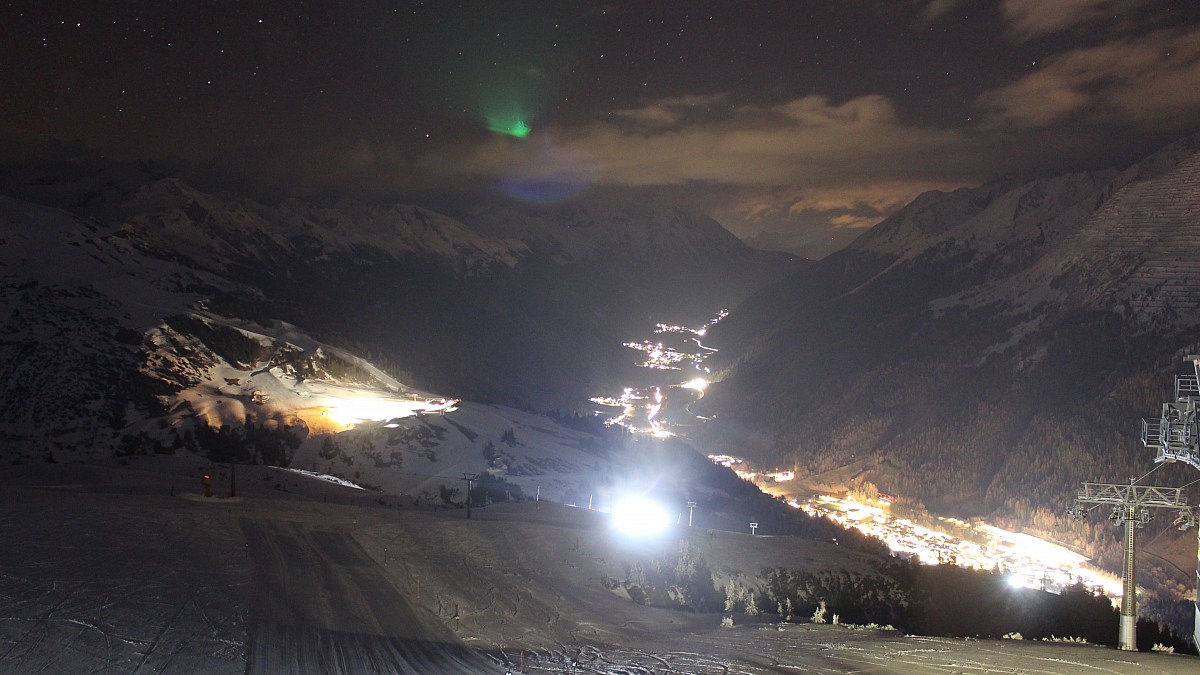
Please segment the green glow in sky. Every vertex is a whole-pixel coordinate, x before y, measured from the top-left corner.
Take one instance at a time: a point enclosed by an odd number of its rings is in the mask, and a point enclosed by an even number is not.
[[[487,123],[488,130],[494,132],[508,135],[519,138],[523,138],[529,135],[531,129],[522,119],[506,119],[488,118]]]

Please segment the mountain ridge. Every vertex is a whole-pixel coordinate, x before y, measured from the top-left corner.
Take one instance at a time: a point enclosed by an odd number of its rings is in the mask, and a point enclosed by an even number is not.
[[[708,412],[721,411],[705,444],[740,447],[763,462],[777,462],[810,474],[869,457],[872,468],[859,474],[858,484],[923,501],[931,508],[1032,520],[1072,494],[1080,481],[1145,473],[1153,454],[1140,447],[1138,418],[1155,413],[1185,352],[1194,348],[1200,317],[1200,280],[1195,263],[1200,245],[1200,135],[1193,135],[1130,167],[924,195],[856,240],[853,244],[751,297],[709,337],[721,350],[721,376],[702,402]]]
[[[44,456],[68,460],[79,438],[101,439],[85,455],[132,448],[162,449],[181,438],[139,428],[136,419],[175,428],[180,414],[203,417],[195,399],[179,414],[179,393],[213,377],[211,369],[235,366],[206,348],[204,342],[237,340],[220,332],[252,330],[260,342],[299,354],[304,350],[265,336],[268,326],[291,325],[306,344],[337,346],[385,365],[413,387],[459,397],[547,410],[567,410],[620,381],[619,353],[629,334],[671,310],[672,293],[690,291],[682,313],[709,312],[714,303],[732,301],[795,263],[793,257],[753,253],[713,221],[678,212],[631,209],[606,214],[525,207],[511,211],[529,220],[509,222],[501,234],[413,204],[378,206],[346,198],[323,206],[295,199],[268,206],[243,198],[208,194],[144,165],[84,164],[59,174],[34,168],[3,171],[0,182],[14,197],[0,197],[0,220],[7,234],[0,244],[0,310],[5,313],[6,410],[29,423],[11,437],[11,453],[26,462]],[[63,434],[53,405],[70,391],[72,409],[101,411],[77,416],[79,434]],[[253,392],[247,390],[227,403],[243,407]],[[661,263],[655,270],[637,271],[646,259]],[[577,236],[584,220],[592,225],[588,237]],[[688,251],[675,253],[671,246],[685,239]],[[229,422],[218,414],[209,425],[215,428]]]

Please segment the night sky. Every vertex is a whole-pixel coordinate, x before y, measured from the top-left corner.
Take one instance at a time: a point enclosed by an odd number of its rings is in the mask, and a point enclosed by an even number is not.
[[[402,1],[306,2],[126,0],[6,2],[0,23],[0,145],[8,162],[91,150],[111,158],[160,160],[203,188],[235,191],[262,199],[347,194],[366,198],[419,201],[495,193],[544,202],[628,201],[688,206],[711,214],[740,236],[819,258],[925,190],[972,186],[1000,176],[1031,176],[1129,163],[1200,126],[1200,1],[1184,0],[864,0],[753,2]]]

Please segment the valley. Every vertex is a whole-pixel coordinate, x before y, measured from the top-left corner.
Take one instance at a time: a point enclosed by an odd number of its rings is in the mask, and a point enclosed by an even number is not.
[[[893,553],[929,564],[949,563],[977,569],[1004,571],[1011,585],[1057,592],[1079,583],[1118,601],[1122,594],[1121,577],[1092,565],[1087,557],[1065,547],[1025,533],[1007,531],[977,518],[968,523],[953,517],[925,513],[908,517],[892,514],[893,495],[865,503],[847,495],[848,484],[839,496],[822,495],[796,483],[794,471],[759,468],[746,459],[729,455],[709,455],[711,461],[733,469],[738,476],[810,515],[824,517],[884,542]],[[624,343],[639,361],[643,378],[625,388],[620,396],[593,398],[607,424],[623,426],[633,433],[654,437],[687,436],[688,430],[706,421],[691,412],[690,405],[702,397],[712,373],[705,361],[717,350],[701,342],[708,330],[730,314],[724,309],[710,321],[699,328],[657,324],[649,337]]]
[[[1085,632],[1094,643],[1108,640],[1109,602],[1089,590],[1105,583],[1077,556],[983,522],[1003,516],[1079,547],[1114,539],[1096,518],[1077,534],[1063,529],[1056,504],[1095,470],[1145,474],[1146,453],[1114,422],[1159,405],[1161,376],[1189,328],[1190,314],[1169,312],[1153,274],[1106,296],[1087,291],[1105,256],[1071,257],[1089,222],[1104,235],[1117,206],[1133,211],[1194,180],[1194,143],[1145,169],[927,194],[839,253],[817,263],[750,250],[712,219],[672,209],[481,203],[446,215],[418,207],[353,202],[264,204],[212,193],[138,169],[117,184],[101,173],[65,184],[35,176],[0,199],[5,260],[0,284],[5,382],[1,515],[16,546],[0,556],[0,669],[15,672],[352,672],[393,669],[407,672],[769,673],[787,671],[941,672],[967,664],[982,671],[1027,672],[1052,661],[1055,672],[1172,670],[1194,662],[1161,654],[1123,654],[1086,645],[914,638],[901,632],[959,636]],[[635,540],[613,534],[607,510],[629,492],[671,504],[660,538]],[[941,513],[969,513],[973,521],[904,517],[874,500],[881,490]],[[747,458],[741,473],[770,471],[769,497],[691,447]],[[802,467],[833,490],[786,491]],[[888,557],[879,541],[918,560],[956,565],[916,565]],[[853,626],[815,621],[826,602]],[[1186,208],[1154,226],[1183,231]],[[1136,233],[1118,227],[1122,246],[1141,245]],[[1009,572],[1012,585],[966,567]],[[987,239],[1011,222],[1013,238]],[[1109,193],[1116,206],[1094,212]]]
[[[916,675],[1200,674],[1200,589],[1200,0],[871,0],[191,3],[62,1],[6,3],[0,27],[0,645],[0,675],[516,675]]]

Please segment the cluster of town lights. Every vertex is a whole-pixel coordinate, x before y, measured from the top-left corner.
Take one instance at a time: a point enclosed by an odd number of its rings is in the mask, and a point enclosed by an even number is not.
[[[678,364],[685,361],[695,362],[701,355],[682,352],[664,346],[661,342],[655,343],[644,341],[642,342],[626,342],[623,346],[645,353],[645,359],[640,365],[646,368],[660,370],[682,370]]]
[[[933,529],[893,515],[886,500],[880,500],[875,506],[849,498],[819,496],[804,502],[790,501],[791,505],[813,515],[819,515],[883,541],[893,552],[914,558],[925,564],[949,563],[965,567],[1003,572],[1011,585],[1054,591],[1079,583],[1117,599],[1122,595],[1122,584],[1119,578],[1088,565],[1086,557],[1056,544],[1022,533],[1012,532],[983,523],[969,523],[951,518],[937,518],[947,526],[943,529]],[[955,535],[957,529],[963,536]]]
[[[1122,583],[1118,577],[1090,566],[1086,557],[1063,547],[1027,534],[1008,531],[982,522],[969,523],[955,518],[936,517],[942,528],[927,527],[891,513],[891,499],[883,496],[873,505],[850,498],[821,495],[804,501],[789,500],[788,504],[813,516],[823,516],[847,528],[852,528],[885,543],[893,553],[915,559],[924,564],[953,564],[966,567],[1003,572],[1011,585],[1054,591],[1079,583],[1117,599],[1122,595]],[[744,459],[730,455],[709,455],[710,461],[734,470],[739,477],[751,481],[762,480],[761,486],[770,493],[772,484],[795,480],[795,472],[790,470],[762,471],[748,470]]]
[[[622,426],[633,433],[662,438],[673,436],[669,422],[660,417],[666,406],[666,400],[670,390],[686,390],[690,399],[702,397],[710,382],[706,375],[710,372],[703,365],[706,358],[717,350],[702,344],[698,338],[705,335],[708,327],[715,324],[729,314],[724,309],[700,329],[661,323],[656,326],[653,334],[691,334],[690,340],[696,345],[698,351],[683,351],[666,346],[662,341],[648,340],[637,342],[626,342],[623,346],[644,353],[640,367],[657,371],[682,371],[689,368],[698,374],[678,384],[673,383],[655,387],[647,392],[634,388],[625,388],[621,395],[613,397],[592,397],[591,401],[603,407],[616,408],[621,411],[616,414],[598,411],[597,415],[605,415],[605,424]]]

